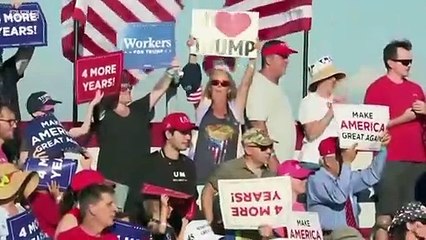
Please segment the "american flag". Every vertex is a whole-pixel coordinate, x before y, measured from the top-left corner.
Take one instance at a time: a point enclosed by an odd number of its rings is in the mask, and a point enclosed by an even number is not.
[[[176,21],[177,16],[183,8],[180,0],[63,0],[63,4],[61,14],[61,21],[63,29],[62,42],[63,55],[70,61],[74,62],[74,35],[73,20],[77,20],[80,22],[78,51],[80,56],[100,55],[105,53],[117,51],[116,44],[116,37],[118,32],[129,22],[155,22]],[[135,70],[130,70],[131,74],[139,80],[142,76],[142,72]]]
[[[231,11],[252,11],[259,12],[259,40],[269,40],[281,37],[291,33],[310,30],[312,21],[312,0],[226,0],[224,6],[224,10]]]

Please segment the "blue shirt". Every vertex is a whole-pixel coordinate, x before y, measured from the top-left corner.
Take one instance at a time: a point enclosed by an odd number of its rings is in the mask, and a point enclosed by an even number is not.
[[[313,175],[309,177],[307,184],[307,210],[313,212],[317,212],[319,216],[321,226],[323,230],[334,230],[343,227],[347,227],[346,221],[345,204],[349,196],[351,200],[353,209],[357,223],[359,223],[358,219],[359,209],[356,194],[375,185],[380,179],[386,161],[387,151],[383,147],[373,160],[372,164],[366,169],[356,171],[352,171],[350,164],[342,163],[340,176],[336,177],[322,167]]]

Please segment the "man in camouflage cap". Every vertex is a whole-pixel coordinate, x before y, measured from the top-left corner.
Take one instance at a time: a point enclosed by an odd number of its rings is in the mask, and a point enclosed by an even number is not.
[[[206,219],[212,226],[214,230],[218,230],[218,223],[221,223],[222,218],[213,212],[213,206],[215,195],[217,196],[218,190],[218,180],[223,179],[247,179],[269,177],[276,176],[276,173],[269,170],[267,163],[271,156],[273,148],[273,144],[278,142],[269,137],[264,131],[256,128],[250,128],[242,135],[242,142],[245,154],[241,157],[236,159],[230,160],[219,165],[218,167],[210,177],[203,190],[201,200],[202,202],[203,212]],[[246,230],[234,232],[231,235],[241,237],[238,239],[261,239],[258,231]],[[215,212],[220,212],[218,208]],[[224,233],[215,231],[217,233]]]
[[[410,202],[405,205],[395,213],[388,231],[394,240],[417,239],[426,239],[426,207],[419,202]]]

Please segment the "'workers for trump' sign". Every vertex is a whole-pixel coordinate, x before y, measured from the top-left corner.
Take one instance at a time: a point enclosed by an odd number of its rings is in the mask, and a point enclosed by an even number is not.
[[[191,53],[196,54],[234,57],[255,58],[257,54],[257,51],[255,46],[258,36],[259,20],[259,16],[258,12],[232,12],[213,10],[203,10],[197,9],[192,11],[192,35],[196,40],[196,45],[190,48]]]
[[[124,61],[125,69],[153,69],[169,67],[176,54],[175,51],[175,24],[172,22],[162,22],[160,23],[128,23],[126,27],[119,33],[117,41],[119,49],[124,51]]]
[[[37,117],[30,121],[26,129],[25,140],[29,146],[29,152],[37,152],[39,153],[45,151],[47,155],[51,158],[59,157],[62,156],[64,151],[71,150],[75,150],[79,151],[80,147],[76,141],[70,137],[67,131],[53,114],[47,114],[43,116]]]
[[[24,3],[17,9],[13,8],[10,4],[0,4],[0,47],[4,48],[24,46],[47,46],[47,26],[45,17],[38,3]]]
[[[380,150],[381,143],[380,142],[380,135],[384,132],[389,121],[389,108],[386,106],[357,104],[334,104],[333,106],[334,116],[339,126],[339,142],[340,148],[349,148],[356,143],[358,144],[357,149],[362,150],[375,151]]]
[[[220,206],[225,229],[257,229],[262,225],[270,225],[274,227],[284,226],[286,222],[286,218],[292,209],[292,195],[290,177],[286,176],[280,177],[263,178],[251,179],[225,180],[218,180]]]
[[[36,171],[40,178],[39,185],[38,185],[40,189],[48,189],[48,187],[54,180],[58,185],[61,190],[66,190],[70,184],[71,180],[77,169],[77,161],[70,159],[45,159],[31,158],[26,161],[25,168],[26,171]]]
[[[110,53],[100,56],[91,56],[78,59],[76,65],[76,74],[77,78],[76,85],[77,92],[75,93],[77,98],[77,103],[82,103],[91,101],[95,97],[96,91],[101,90],[106,95],[118,94],[120,92],[121,82],[121,77],[123,69],[123,52],[113,52],[115,53]]]

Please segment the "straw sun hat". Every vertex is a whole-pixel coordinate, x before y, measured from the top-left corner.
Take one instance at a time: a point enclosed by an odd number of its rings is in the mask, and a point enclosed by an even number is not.
[[[309,85],[309,89],[315,83],[317,83],[327,79],[331,77],[335,77],[337,81],[346,78],[346,74],[342,71],[338,70],[334,65],[331,57],[329,56],[325,56],[320,59],[313,64],[309,67],[309,71],[311,76],[311,81]]]
[[[8,163],[0,164],[0,200],[7,200],[11,199],[21,193],[22,193],[26,199],[37,187],[39,182],[39,177],[37,172],[24,172],[16,168],[15,165]]]

